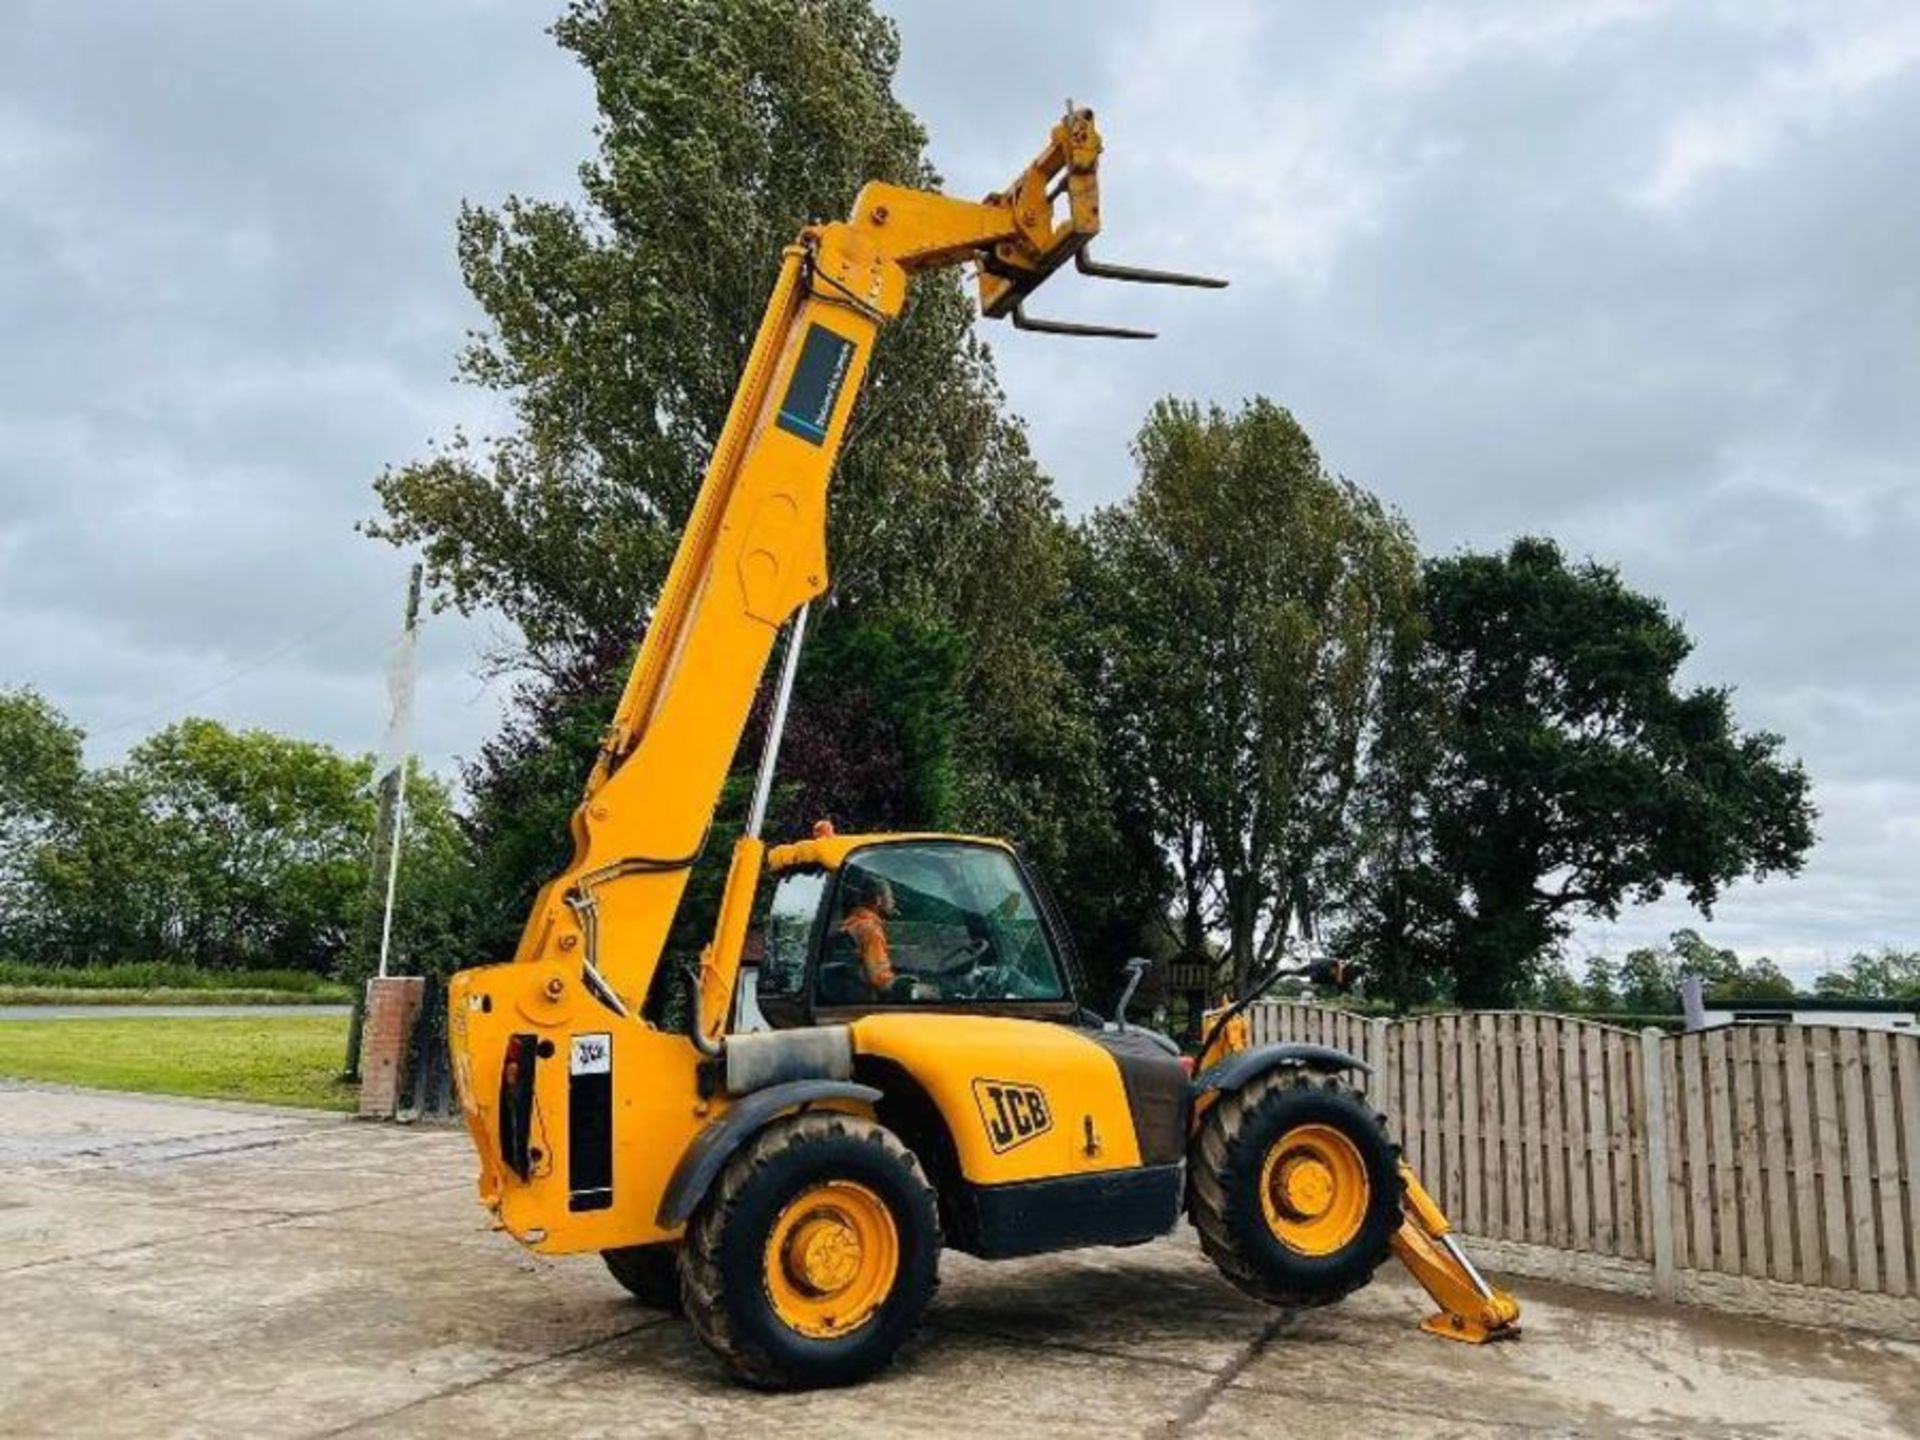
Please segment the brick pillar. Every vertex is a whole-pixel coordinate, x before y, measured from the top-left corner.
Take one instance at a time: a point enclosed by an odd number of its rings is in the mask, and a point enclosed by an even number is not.
[[[408,1076],[408,1061],[414,1027],[423,1005],[426,981],[422,976],[375,978],[368,980],[361,1060],[362,1077],[358,1113],[363,1118],[391,1119],[396,1115]]]

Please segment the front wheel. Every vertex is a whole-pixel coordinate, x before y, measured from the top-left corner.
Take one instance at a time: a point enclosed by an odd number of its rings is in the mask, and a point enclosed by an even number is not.
[[[1386,1257],[1401,1219],[1402,1184],[1397,1150],[1371,1108],[1335,1079],[1297,1070],[1278,1070],[1259,1077],[1242,1090],[1219,1098],[1202,1122],[1189,1164],[1189,1211],[1205,1252],[1229,1281],[1249,1295],[1275,1305],[1300,1308],[1330,1304],[1366,1284]]]
[[[889,1131],[869,1120],[837,1112],[811,1112],[774,1121],[727,1164],[689,1228],[681,1267],[687,1315],[702,1340],[741,1378],[767,1389],[790,1389],[851,1383],[882,1369],[916,1328],[936,1286],[941,1239],[935,1197],[914,1158]]]

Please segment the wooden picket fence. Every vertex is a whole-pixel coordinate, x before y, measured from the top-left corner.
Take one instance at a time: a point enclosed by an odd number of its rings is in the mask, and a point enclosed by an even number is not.
[[[1920,1296],[1920,1035],[1820,1025],[1736,1026],[1678,1035],[1650,1029],[1639,1033],[1571,1017],[1511,1012],[1444,1014],[1388,1022],[1312,1005],[1266,1002],[1251,1011],[1255,1041],[1311,1041],[1343,1048],[1375,1067],[1364,1086],[1402,1144],[1408,1161],[1461,1229],[1471,1235],[1649,1263],[1657,1292],[1672,1295],[1676,1270],[1710,1272],[1892,1296]]]

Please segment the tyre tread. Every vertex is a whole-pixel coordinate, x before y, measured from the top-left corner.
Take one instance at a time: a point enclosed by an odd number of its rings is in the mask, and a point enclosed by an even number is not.
[[[916,1157],[893,1134],[874,1122],[840,1111],[809,1111],[771,1122],[728,1162],[688,1227],[680,1258],[681,1295],[686,1315],[700,1340],[743,1380],[762,1389],[792,1389],[814,1382],[812,1377],[795,1371],[738,1327],[728,1305],[721,1256],[725,1231],[744,1193],[757,1176],[787,1152],[827,1139],[856,1138],[879,1147],[923,1192],[919,1198],[931,1217],[932,1239],[936,1255],[942,1242],[936,1200]],[[926,1297],[929,1302],[939,1286],[937,1264]]]
[[[1276,1283],[1237,1238],[1232,1196],[1225,1178],[1239,1160],[1249,1125],[1270,1103],[1277,1103],[1294,1090],[1311,1087],[1342,1094],[1352,1094],[1338,1077],[1297,1069],[1276,1069],[1256,1077],[1243,1088],[1219,1099],[1204,1119],[1195,1147],[1197,1163],[1189,1167],[1188,1212],[1205,1254],[1227,1280],[1244,1293],[1266,1303],[1290,1309],[1314,1308],[1338,1302],[1367,1285],[1390,1251],[1391,1234],[1380,1237],[1371,1264],[1361,1267],[1349,1281],[1336,1287],[1302,1291]],[[1385,1117],[1368,1112],[1385,1136]],[[1397,1163],[1400,1147],[1388,1140],[1389,1151]]]

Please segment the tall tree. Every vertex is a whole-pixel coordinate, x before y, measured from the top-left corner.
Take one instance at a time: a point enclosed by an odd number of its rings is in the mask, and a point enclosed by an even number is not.
[[[865,180],[933,185],[920,125],[891,92],[899,40],[865,0],[574,0],[552,33],[591,73],[602,118],[577,203],[521,199],[462,209],[457,231],[464,278],[489,320],[459,360],[462,379],[509,397],[516,423],[508,434],[482,441],[462,436],[429,458],[382,475],[374,535],[423,549],[432,581],[460,608],[501,612],[519,633],[499,662],[530,671],[508,729],[468,773],[491,920],[477,944],[497,948],[566,844],[564,820],[626,663],[643,629],[730,401],[783,249],[806,222],[844,214]],[[1036,804],[1029,771],[1068,682],[1038,637],[1064,578],[1064,528],[1050,489],[1008,416],[957,275],[922,277],[906,314],[883,335],[835,482],[830,540],[836,603],[816,623],[821,658],[810,661],[789,769],[809,803],[827,803],[833,777],[864,776],[859,808],[900,824],[985,823],[1051,836],[1053,811]],[[921,648],[916,674],[949,663],[953,702],[908,713],[845,656],[850,647],[899,662],[902,635]],[[930,790],[913,771],[915,755],[946,755],[951,772]],[[878,756],[900,760],[889,776],[876,773]],[[923,734],[933,715],[950,733]]]
[[[1426,861],[1431,816],[1429,782],[1444,750],[1444,708],[1426,673],[1424,617],[1398,627],[1387,659],[1373,735],[1359,783],[1346,865],[1335,886],[1331,942],[1339,954],[1365,958],[1365,987],[1370,996],[1410,1007],[1443,998],[1450,988],[1442,933],[1433,921],[1449,907],[1445,882]]]
[[[1416,613],[1417,558],[1406,526],[1362,490],[1326,472],[1304,431],[1289,413],[1263,398],[1233,412],[1170,400],[1155,405],[1136,441],[1139,483],[1126,503],[1095,513],[1086,529],[1095,563],[1089,607],[1099,620],[1098,705],[1113,779],[1171,863],[1181,947],[1191,957],[1207,956],[1218,936],[1236,989],[1277,950],[1292,924],[1310,909],[1312,891],[1343,865],[1353,829],[1358,777],[1375,728],[1388,667]]]
[[[1552,541],[1527,537],[1499,555],[1463,554],[1428,562],[1423,582],[1430,679],[1446,716],[1442,750],[1425,781],[1433,886],[1445,905],[1435,921],[1460,1004],[1505,1005],[1526,982],[1530,968],[1565,937],[1575,917],[1613,918],[1625,902],[1646,902],[1677,886],[1704,914],[1734,879],[1796,873],[1813,839],[1814,811],[1802,765],[1783,756],[1781,736],[1737,729],[1727,689],[1680,686],[1677,673],[1692,646],[1684,630],[1657,600],[1627,588],[1615,570],[1592,562],[1570,564]]]
[[[1815,981],[1816,994],[1830,998],[1886,999],[1920,1000],[1920,951],[1900,951],[1889,947],[1877,952],[1860,952],[1852,956],[1843,968],[1824,972]]]
[[[219,968],[266,965],[332,974],[339,965],[367,889],[368,837],[373,826],[372,756],[350,757],[316,743],[254,730],[236,732],[208,719],[189,719],[163,729],[134,748],[123,765],[86,773],[68,815],[28,857],[37,917],[32,958],[43,963],[82,964],[161,959]],[[471,878],[446,787],[430,776],[410,778],[395,932],[399,952],[415,966],[443,969],[454,937],[462,932]]]
[[[195,963],[223,967],[260,962],[299,965],[310,956],[336,956],[345,946],[351,917],[365,885],[365,869],[355,858],[364,847],[369,815],[361,776],[351,761],[324,746],[258,731],[234,732],[212,720],[187,719],[165,729],[133,748],[125,770],[145,801],[159,855],[165,856],[172,946]]]
[[[33,689],[0,690],[0,953],[22,950],[37,927],[32,857],[49,839],[71,821],[77,811],[83,779],[82,732]]]
[[[31,959],[40,964],[70,966],[182,958],[173,947],[177,933],[169,926],[172,865],[162,846],[142,788],[117,767],[90,772],[82,779],[71,815],[30,856],[34,905]]]

